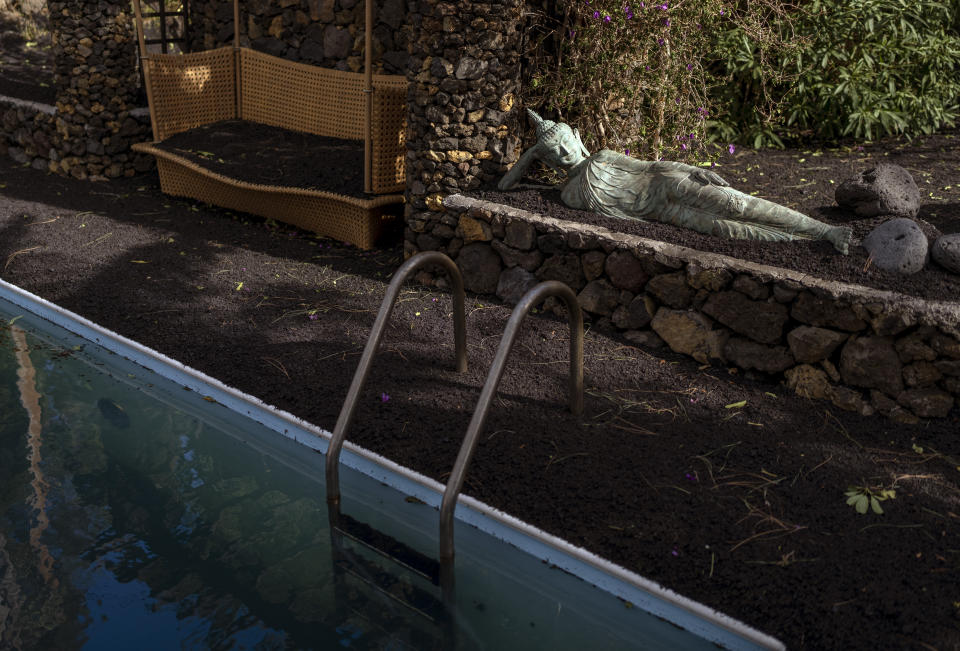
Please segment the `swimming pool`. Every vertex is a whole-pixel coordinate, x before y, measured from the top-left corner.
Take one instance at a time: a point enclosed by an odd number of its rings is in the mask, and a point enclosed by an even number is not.
[[[436,606],[436,590],[430,582],[347,541],[351,563],[340,563],[331,554],[322,472],[326,434],[283,413],[272,411],[223,386],[5,285],[0,287],[16,304],[0,300],[0,319],[13,325],[0,330],[0,600],[0,648],[18,642],[25,648],[453,648],[530,649],[713,648],[713,641],[732,648],[779,647],[772,639],[640,579],[573,550],[467,498],[456,514],[465,523],[457,533],[456,604],[452,619]],[[348,445],[341,474],[344,512],[390,535],[426,556],[435,555],[440,486]],[[87,340],[49,323],[53,321],[85,335]]]

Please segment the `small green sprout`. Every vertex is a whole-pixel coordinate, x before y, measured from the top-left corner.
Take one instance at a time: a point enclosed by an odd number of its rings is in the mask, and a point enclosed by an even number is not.
[[[879,502],[889,499],[894,499],[897,492],[893,489],[875,489],[865,486],[854,486],[848,488],[844,495],[848,498],[846,504],[853,505],[859,514],[865,514],[869,507],[875,514],[884,514]]]

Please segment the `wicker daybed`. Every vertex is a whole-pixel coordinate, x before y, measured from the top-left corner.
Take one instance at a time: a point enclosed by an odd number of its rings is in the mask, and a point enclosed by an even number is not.
[[[373,75],[367,46],[366,73],[346,72],[297,63],[239,46],[238,30],[234,29],[234,46],[187,54],[147,53],[140,0],[135,0],[134,7],[154,143],[136,143],[132,149],[155,156],[163,192],[281,221],[367,249],[372,247],[385,221],[397,218],[405,186],[404,159],[406,155],[404,137],[407,102],[407,81],[405,76]],[[378,196],[364,198],[305,188],[259,185],[234,179],[204,168],[179,155],[155,146],[170,136],[211,123],[234,119],[241,119],[319,136],[363,141],[365,187],[356,191]],[[240,25],[238,1],[234,0],[235,28]]]

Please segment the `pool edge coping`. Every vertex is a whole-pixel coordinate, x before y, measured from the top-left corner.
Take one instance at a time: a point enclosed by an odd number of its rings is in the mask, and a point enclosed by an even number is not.
[[[732,636],[728,642],[738,640],[769,649],[786,650],[785,645],[777,639],[697,601],[688,598],[599,556],[467,495],[460,495],[455,515],[457,519],[559,568],[625,601],[636,600],[622,586],[645,593],[700,621],[706,622]],[[331,433],[288,412],[277,408],[161,353],[101,326],[81,316],[0,278],[0,297],[61,328],[80,336],[169,380],[211,397],[226,407],[292,440],[325,454]],[[436,481],[347,440],[341,463],[366,475],[384,480],[383,470],[403,480],[403,486],[392,485],[399,490],[408,490],[431,507],[438,508],[445,486]],[[531,539],[537,545],[522,545],[485,525],[485,519]],[[723,644],[725,639],[699,626],[683,626],[688,630],[712,642]],[[563,558],[551,556],[549,550],[572,558],[591,572],[585,574],[577,567],[564,566]],[[660,613],[648,610],[652,615],[666,618],[662,608]]]

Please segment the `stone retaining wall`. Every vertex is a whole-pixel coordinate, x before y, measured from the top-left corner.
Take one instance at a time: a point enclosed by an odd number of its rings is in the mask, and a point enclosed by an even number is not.
[[[59,149],[60,140],[56,130],[56,108],[50,105],[4,97],[0,102],[0,155],[7,155],[17,162],[42,170],[49,170],[52,161],[57,161],[60,157]]]
[[[581,306],[598,329],[618,329],[637,344],[668,347],[704,363],[717,364],[779,378],[800,395],[829,400],[839,407],[866,415],[879,412],[901,421],[946,416],[960,392],[960,303],[934,303],[894,293],[821,280],[795,272],[618,233],[603,228],[562,221],[459,195],[451,195],[425,217],[408,224],[406,253],[429,249],[444,251],[456,260],[469,291],[496,295],[511,304],[540,280],[559,280],[576,289]],[[563,311],[556,302],[545,307]]]
[[[365,6],[362,0],[240,0],[241,44],[276,56],[329,68],[359,72],[363,69]],[[373,54],[376,70],[385,74],[405,74],[409,57],[408,46],[413,36],[413,27],[407,23],[407,0],[377,0],[374,5]],[[220,0],[192,0],[190,7],[190,49],[195,52],[233,44],[233,3]]]
[[[153,166],[152,158],[129,151],[131,143],[151,140],[149,113],[142,106],[136,57],[136,41],[131,2],[123,0],[50,0],[49,5],[55,85],[57,96],[56,106],[8,98],[0,100],[0,149],[16,161],[49,171],[81,178],[111,178],[147,170]]]

